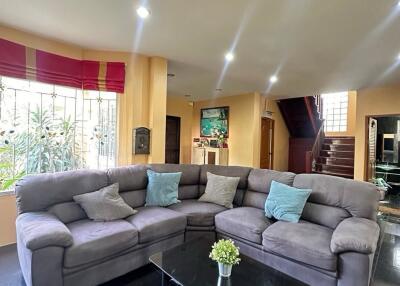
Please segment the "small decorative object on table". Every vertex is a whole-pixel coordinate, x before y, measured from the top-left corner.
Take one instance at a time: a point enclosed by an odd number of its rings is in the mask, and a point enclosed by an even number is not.
[[[217,140],[219,149],[220,148],[223,148],[226,143],[226,140],[227,136],[225,131],[215,128],[213,131],[213,138],[214,136]]]
[[[218,262],[219,271],[219,275],[223,277],[229,277],[231,274],[232,266],[238,264],[239,264],[240,260],[239,255],[239,247],[235,246],[233,241],[229,239],[225,240],[226,239],[222,239],[217,242],[213,244],[212,249],[209,256],[214,261]]]
[[[380,200],[384,200],[386,194],[389,188],[393,188],[382,178],[373,178],[372,181],[377,187],[380,194]]]

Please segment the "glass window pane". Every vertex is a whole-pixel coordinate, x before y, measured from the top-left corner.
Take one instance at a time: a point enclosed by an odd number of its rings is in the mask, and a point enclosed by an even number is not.
[[[116,93],[112,92],[86,91],[69,87],[57,86],[26,80],[15,79],[6,77],[0,77],[0,82],[6,87],[0,98],[0,160],[0,164],[7,167],[2,172],[7,179],[16,180],[25,173],[54,172],[83,168],[106,168],[115,166],[116,157],[116,137],[117,115]],[[0,183],[0,192],[2,187]]]
[[[324,106],[323,113],[323,118],[325,119],[326,131],[339,132],[346,131],[347,127],[347,120],[348,98],[348,92],[338,92],[340,93],[322,94],[323,106]]]

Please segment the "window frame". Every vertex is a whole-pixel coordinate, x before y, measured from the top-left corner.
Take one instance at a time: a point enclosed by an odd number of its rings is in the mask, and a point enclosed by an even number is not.
[[[348,91],[344,92],[340,92],[330,93],[321,94],[323,106],[322,116],[324,120],[324,132],[329,133],[346,133],[348,130],[349,99],[349,95]]]
[[[38,132],[32,132],[29,125],[23,126],[23,120],[17,122],[16,115],[21,111],[29,124],[32,110],[23,105],[19,111],[17,97],[25,96],[17,93],[26,93],[30,96],[37,95],[41,98],[30,99],[28,104],[19,98],[19,101],[29,106],[32,100],[40,112],[40,118],[42,121],[43,111],[49,111],[52,107],[51,124],[60,124],[66,122],[66,118],[67,110],[72,108],[73,118],[68,119],[72,124],[73,139],[72,152],[73,156],[77,155],[78,151],[80,156],[88,161],[93,159],[91,153],[97,153],[97,162],[91,162],[84,166],[73,161],[73,167],[67,170],[73,170],[85,168],[90,168],[103,169],[117,166],[118,158],[118,121],[119,117],[118,96],[118,92],[92,91],[58,85],[43,83],[27,79],[21,79],[10,77],[0,76],[0,120],[0,127],[9,126],[10,130],[0,130],[0,133],[6,134],[10,133],[9,137],[12,138],[10,131],[15,132],[16,137],[21,130],[29,135]],[[12,166],[12,178],[16,178],[20,171],[22,165],[24,170],[24,175],[42,173],[41,165],[37,170],[39,172],[30,172],[28,167],[29,161],[34,159],[28,157],[30,150],[29,139],[27,139],[27,144],[23,154],[19,159],[17,165],[15,151],[15,142],[9,140],[12,151],[12,159],[10,163]],[[55,99],[65,101],[60,113],[64,113],[63,117],[55,117],[55,108],[60,112],[59,106],[55,104]],[[93,108],[98,108],[97,113],[91,111],[88,119],[85,110],[85,104],[91,104],[97,100]],[[99,137],[95,135],[95,128],[90,135],[90,128],[91,124],[102,126],[99,129],[103,134]],[[45,172],[53,172],[64,171],[65,157],[61,157],[60,164],[61,168],[48,170]],[[3,119],[1,116],[5,106],[15,115],[13,119],[4,119],[8,115],[3,113]],[[15,97],[13,102],[14,108],[13,112],[5,102],[7,97]],[[8,86],[4,83],[4,79],[16,80],[16,85]],[[68,96],[59,92],[64,89],[67,90],[74,96]],[[107,162],[101,163],[100,158],[102,152]],[[33,89],[35,84],[43,88],[43,91]],[[104,107],[102,102],[107,103],[106,114],[102,112]],[[82,108],[79,119],[77,108],[78,104]],[[76,151],[78,140],[81,140],[80,150]],[[89,147],[98,144],[95,152],[91,152],[92,148]],[[40,125],[40,134],[44,133],[44,127]],[[3,135],[1,146],[6,145]],[[21,88],[17,87],[17,81],[21,81]],[[46,109],[43,105],[50,105],[50,108]],[[17,124],[22,124],[22,127],[18,129]],[[98,116],[92,122],[92,116]],[[24,155],[26,157],[22,163],[21,159]],[[97,92],[98,98],[93,97]],[[61,139],[62,133],[58,132]],[[5,191],[0,188],[0,193]],[[40,107],[38,107],[38,102],[40,102]],[[71,100],[74,102],[66,103]],[[44,154],[39,152],[40,156]],[[106,127],[102,124],[105,123]]]

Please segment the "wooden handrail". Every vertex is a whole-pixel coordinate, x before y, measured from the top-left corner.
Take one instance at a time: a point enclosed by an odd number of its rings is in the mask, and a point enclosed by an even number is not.
[[[305,105],[306,105],[307,113],[313,129],[314,134],[316,135],[318,130],[316,119],[314,114],[312,104],[309,97],[304,97]],[[315,98],[314,104],[316,105],[317,109],[318,109],[317,99]]]
[[[324,122],[323,120],[319,130],[317,134],[311,151],[307,151],[306,154],[306,173],[312,173],[315,169],[315,165],[317,157],[318,158],[323,145],[325,136],[324,129]]]

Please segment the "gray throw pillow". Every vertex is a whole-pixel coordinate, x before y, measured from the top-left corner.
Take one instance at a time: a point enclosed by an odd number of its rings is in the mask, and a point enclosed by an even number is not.
[[[120,184],[116,183],[111,185],[94,192],[77,195],[73,197],[74,201],[78,203],[84,210],[89,218],[96,221],[108,221],[125,218],[138,212],[132,208],[127,204],[125,202],[119,194],[119,185]]]
[[[229,177],[216,175],[209,172],[207,172],[207,183],[206,187],[205,192],[199,199],[199,201],[215,203],[216,204],[224,206],[228,208],[233,208],[233,202],[238,184],[239,184],[240,178],[238,177]]]

